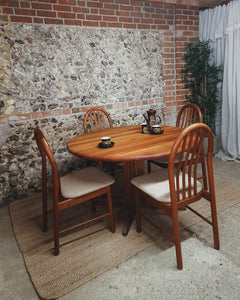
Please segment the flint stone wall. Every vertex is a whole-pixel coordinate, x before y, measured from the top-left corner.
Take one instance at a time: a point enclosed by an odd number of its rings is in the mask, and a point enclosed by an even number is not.
[[[1,205],[30,194],[41,189],[41,170],[40,157],[33,136],[33,128],[38,124],[49,141],[62,174],[78,166],[82,167],[83,161],[73,156],[67,152],[66,145],[71,138],[83,132],[83,117],[87,107],[94,106],[104,106],[110,114],[115,126],[123,125],[140,124],[143,120],[142,113],[151,107],[157,109],[158,114],[162,115],[164,107],[163,102],[163,76],[161,46],[162,36],[160,31],[146,30],[113,29],[109,28],[104,29],[85,27],[26,24],[11,23],[9,27],[9,36],[5,39],[6,47],[9,52],[9,59],[6,65],[7,83],[4,87],[4,95],[0,90],[0,98],[8,95],[12,106],[10,121],[6,124],[0,124],[1,137],[0,142],[0,201]],[[19,114],[26,115],[26,120],[19,120]],[[174,124],[176,118],[168,120],[168,124]],[[66,115],[59,113],[65,110]],[[54,110],[56,114],[52,117]]]
[[[11,39],[9,42],[11,46],[11,56],[13,71],[12,77],[13,83],[10,93],[14,94],[16,111],[24,113],[60,108],[77,108],[84,106],[111,104],[148,99],[161,98],[163,93],[162,86],[163,78],[161,47],[161,35],[159,31],[150,31],[89,28],[85,27],[28,25],[11,25],[10,32]]]

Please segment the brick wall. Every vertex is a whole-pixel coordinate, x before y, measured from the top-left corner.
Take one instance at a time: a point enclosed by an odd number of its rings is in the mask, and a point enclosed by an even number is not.
[[[104,0],[100,1],[56,0],[24,1],[20,0],[1,0],[1,18],[10,22],[16,22],[46,24],[56,24],[97,27],[112,28],[123,28],[157,30],[162,31],[164,36],[164,40],[162,44],[163,50],[163,63],[165,86],[165,92],[164,101],[167,107],[180,107],[184,101],[184,97],[185,91],[182,84],[180,72],[183,63],[182,58],[185,43],[198,37],[198,17],[199,11],[197,7],[170,4],[155,2],[148,2],[137,0]],[[19,115],[20,119],[40,117],[44,117],[44,115],[34,114],[28,115]],[[72,114],[71,110],[65,110],[56,112],[48,112],[48,115],[63,114]],[[7,122],[6,116],[0,116],[0,122]],[[165,114],[171,113],[171,109],[166,109]],[[128,105],[134,105],[132,102]]]
[[[184,89],[182,81],[182,76],[180,73],[184,63],[182,59],[185,48],[186,43],[198,38],[199,22],[199,11],[197,7],[190,7],[177,5],[175,11],[175,59],[176,81],[176,92],[177,96],[178,106],[181,106],[184,101],[184,96],[186,92]]]
[[[64,0],[17,1],[2,0],[2,13],[10,16],[11,22],[54,24],[102,27],[132,28],[137,29],[153,29],[168,30],[174,21],[174,6],[170,4],[165,4],[154,2],[147,2],[136,0],[104,0],[98,1],[94,0],[90,1]]]
[[[159,55],[158,62],[160,71],[156,74],[156,69],[152,68],[159,80],[159,92],[150,92],[146,91],[144,95],[137,97],[124,95],[126,101],[120,101],[118,96],[114,102],[110,97],[100,103],[90,102],[93,105],[100,105],[108,110],[112,117],[116,116],[115,125],[123,125],[140,121],[142,111],[146,111],[149,106],[162,106],[165,117],[163,121],[167,124],[174,125],[177,112],[184,102],[184,96],[185,92],[180,73],[183,63],[182,58],[185,43],[198,37],[198,8],[187,6],[136,0],[104,0],[100,1],[54,0],[23,1],[18,0],[1,0],[0,13],[0,24],[1,28],[0,42],[2,67],[0,65],[0,90],[4,92],[4,97],[0,100],[4,105],[0,112],[0,129],[1,133],[0,140],[0,190],[2,187],[2,202],[0,197],[0,204],[8,202],[25,195],[28,190],[32,192],[40,189],[40,170],[35,170],[38,174],[34,176],[34,168],[39,168],[39,158],[34,157],[37,151],[31,147],[32,139],[31,133],[34,126],[40,124],[45,127],[49,134],[55,136],[56,126],[65,126],[65,130],[60,130],[61,134],[65,131],[69,138],[77,134],[77,129],[88,106],[89,102],[83,103],[79,106],[79,102],[71,103],[63,99],[60,106],[61,96],[57,105],[48,105],[43,109],[42,99],[36,100],[34,104],[26,109],[26,99],[20,95],[25,95],[27,87],[23,87],[23,91],[19,88],[15,88],[15,96],[9,93],[6,86],[11,84],[12,78],[9,71],[12,65],[13,55],[23,53],[24,47],[20,38],[11,40],[10,27],[15,27],[15,34],[18,30],[16,26],[25,24],[30,31],[39,26],[67,26],[74,31],[74,28],[85,28],[89,31],[93,30],[98,34],[102,28],[106,34],[109,30],[128,30],[132,32],[142,32],[153,39],[157,32],[160,37],[161,51],[153,55]],[[67,138],[65,135],[61,141],[61,149],[57,154],[67,156],[64,147]],[[151,52],[142,40],[138,45],[142,43],[144,51],[151,56]],[[30,155],[32,162],[30,166],[23,163]],[[31,46],[32,40],[25,37],[25,41]],[[68,157],[64,162],[64,171],[67,167]],[[10,49],[17,46],[14,54]],[[20,141],[28,147],[20,146]],[[31,172],[31,180],[26,171]],[[77,79],[73,75],[72,81]],[[147,88],[151,89],[151,82]],[[46,52],[46,48],[41,51]],[[151,65],[155,61],[150,61]],[[19,74],[14,79],[18,78]]]

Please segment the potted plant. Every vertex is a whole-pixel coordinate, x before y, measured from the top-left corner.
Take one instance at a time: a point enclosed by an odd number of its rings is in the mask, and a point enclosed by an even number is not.
[[[211,60],[212,49],[209,45],[209,41],[201,41],[199,40],[194,42],[188,43],[185,48],[185,52],[183,56],[183,59],[185,62],[184,66],[181,72],[184,77],[185,86],[188,90],[185,96],[186,100],[199,106],[202,112],[203,118],[203,122],[209,126],[215,135],[215,126],[216,114],[219,108],[219,101],[220,97],[218,85],[222,80],[222,65],[219,66]]]

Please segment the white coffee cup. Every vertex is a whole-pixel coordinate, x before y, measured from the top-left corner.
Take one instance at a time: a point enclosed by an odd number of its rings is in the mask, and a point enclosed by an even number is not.
[[[159,125],[153,125],[152,127],[152,131],[155,133],[160,133],[161,131],[161,126]]]
[[[145,133],[143,134],[148,133],[149,133],[148,128],[148,127],[147,123],[143,123],[139,124],[142,126],[142,133]]]
[[[111,137],[105,136],[107,137],[103,137],[101,138],[102,144],[103,146],[107,146],[111,144]]]

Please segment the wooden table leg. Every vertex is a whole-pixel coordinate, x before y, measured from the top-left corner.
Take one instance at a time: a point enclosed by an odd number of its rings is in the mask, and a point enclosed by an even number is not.
[[[126,194],[126,198],[128,206],[128,211],[127,218],[124,224],[122,234],[125,237],[128,233],[132,223],[135,215],[134,202],[133,192],[132,190],[130,180],[131,182],[131,178],[144,174],[144,161],[130,161],[128,162],[124,162],[124,173]]]

